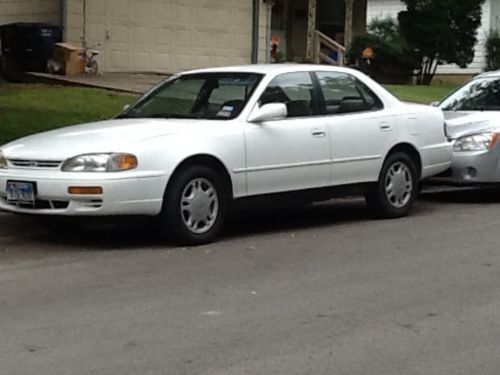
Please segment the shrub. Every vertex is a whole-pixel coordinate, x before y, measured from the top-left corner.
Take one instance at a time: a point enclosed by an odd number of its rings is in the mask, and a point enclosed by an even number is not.
[[[414,66],[414,57],[400,33],[398,25],[394,19],[390,18],[384,19],[376,19],[369,24],[368,29],[368,34],[362,35],[355,38],[348,52],[348,59],[379,82],[390,84],[403,84],[410,83],[412,79]],[[368,47],[372,48],[375,54],[369,65],[367,60],[363,59],[363,51]]]
[[[500,33],[497,31],[493,31],[488,37],[486,43],[486,49],[487,71],[500,70]]]

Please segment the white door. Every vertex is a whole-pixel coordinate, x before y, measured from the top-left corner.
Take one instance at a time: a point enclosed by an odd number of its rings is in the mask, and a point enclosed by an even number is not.
[[[310,74],[305,72],[283,74],[273,80],[260,99],[260,105],[271,103],[286,103],[288,111],[288,116],[285,120],[267,122],[259,124],[247,124],[245,133],[247,149],[247,183],[249,196],[277,192],[293,191],[328,186],[331,180],[330,169],[331,158],[328,131],[323,121],[317,117],[318,111],[317,100],[312,80]]]
[[[397,138],[397,129],[394,116],[385,112],[382,103],[368,87],[354,77],[346,73],[334,72],[318,72],[317,75],[323,95],[326,115],[325,122],[331,138],[332,160],[332,185],[341,185],[377,181],[383,163],[383,159],[391,146]]]

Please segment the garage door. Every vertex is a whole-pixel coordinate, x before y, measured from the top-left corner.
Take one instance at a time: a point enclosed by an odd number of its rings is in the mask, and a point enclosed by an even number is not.
[[[155,71],[172,72],[199,67],[249,63],[251,58],[252,0],[87,0],[86,9],[87,40],[91,46],[101,44],[97,47],[102,53],[100,62],[104,71]]]

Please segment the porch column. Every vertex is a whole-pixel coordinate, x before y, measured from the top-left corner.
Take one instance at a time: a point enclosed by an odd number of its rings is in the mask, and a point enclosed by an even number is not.
[[[308,24],[307,41],[307,45],[306,58],[308,62],[313,62],[315,59],[315,48],[316,34],[316,30],[317,20],[316,22],[317,14],[317,0],[308,0]]]
[[[353,27],[354,23],[353,22],[354,4],[354,0],[345,0],[346,7],[345,24],[345,30],[344,34],[345,46],[348,49],[352,43],[353,39]]]
[[[353,10],[353,38],[357,37],[357,36],[366,34],[367,22],[367,0],[355,0]]]

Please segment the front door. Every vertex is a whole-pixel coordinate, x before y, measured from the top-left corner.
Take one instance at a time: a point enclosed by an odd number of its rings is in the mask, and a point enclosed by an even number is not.
[[[259,105],[271,103],[282,103],[286,104],[288,112],[287,118],[283,120],[266,122],[259,124],[247,124],[245,135],[247,148],[247,183],[249,195],[300,190],[328,186],[331,180],[330,169],[331,156],[330,151],[329,135],[325,125],[318,116],[318,103],[311,75],[306,72],[282,74],[272,81],[260,99]]]

